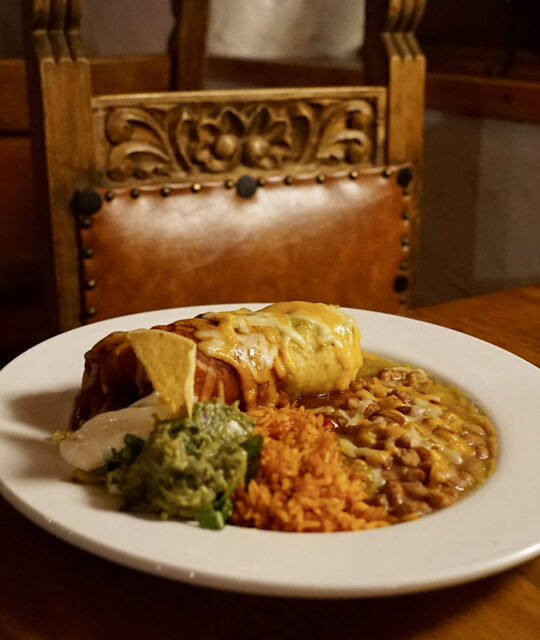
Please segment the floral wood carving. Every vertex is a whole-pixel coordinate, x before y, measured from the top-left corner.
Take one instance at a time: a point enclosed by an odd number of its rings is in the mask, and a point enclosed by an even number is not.
[[[133,106],[124,104],[116,105],[110,98],[100,107],[98,98],[95,102],[97,130],[101,139],[101,160],[108,178],[116,183],[135,178],[140,180],[209,178],[255,171],[262,175],[287,172],[295,173],[327,167],[334,169],[351,165],[372,165],[379,161],[382,152],[381,127],[379,112],[383,112],[380,95],[374,97],[349,99],[324,97],[316,99],[231,102],[200,101],[183,104],[160,104],[153,101],[145,103],[133,99]]]

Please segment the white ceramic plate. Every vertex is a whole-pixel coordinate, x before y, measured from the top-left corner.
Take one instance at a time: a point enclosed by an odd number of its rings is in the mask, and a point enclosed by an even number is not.
[[[419,520],[379,530],[325,534],[282,533],[229,527],[217,532],[178,522],[166,522],[116,511],[114,501],[99,488],[69,483],[70,469],[46,440],[54,430],[66,427],[75,394],[82,375],[84,352],[112,330],[140,328],[193,316],[210,308],[194,307],[128,316],[90,325],[56,336],[21,355],[0,372],[0,488],[3,495],[21,512],[44,529],[77,546],[118,563],[181,581],[242,592],[305,597],[367,597],[413,592],[461,583],[509,568],[540,553],[540,464],[540,430],[539,425],[540,371],[531,364],[499,348],[463,334],[418,321],[373,312],[348,310],[357,320],[362,333],[364,349],[424,367],[432,373],[463,388],[491,415],[500,437],[500,461],[494,474],[482,488],[449,508]],[[233,309],[240,305],[220,305],[212,308]]]

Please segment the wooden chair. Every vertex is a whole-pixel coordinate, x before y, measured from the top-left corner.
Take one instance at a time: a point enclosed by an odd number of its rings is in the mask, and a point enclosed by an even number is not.
[[[92,96],[89,64],[80,41],[81,4],[79,0],[25,0],[26,30],[29,36],[28,67],[36,176],[46,244],[45,269],[56,331],[121,314],[166,307],[208,303],[273,301],[280,299],[302,299],[395,312],[410,304],[418,246],[419,200],[425,62],[414,36],[426,0],[368,1],[364,87],[214,91],[174,91],[150,94]],[[173,39],[178,55],[174,69],[180,85],[197,83],[203,64],[203,47],[192,43],[197,30],[187,28],[190,19],[201,25],[195,0],[184,0]]]

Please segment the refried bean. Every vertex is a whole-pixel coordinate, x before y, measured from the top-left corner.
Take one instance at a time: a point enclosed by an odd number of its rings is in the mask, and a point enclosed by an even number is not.
[[[338,434],[343,452],[350,460],[362,461],[373,479],[371,495],[365,501],[374,506],[385,507],[390,524],[412,520],[448,506],[484,482],[494,470],[497,456],[496,432],[491,422],[462,391],[433,379],[422,369],[397,365],[374,355],[367,355],[365,365],[347,392],[299,399],[297,403],[324,417],[328,426]]]

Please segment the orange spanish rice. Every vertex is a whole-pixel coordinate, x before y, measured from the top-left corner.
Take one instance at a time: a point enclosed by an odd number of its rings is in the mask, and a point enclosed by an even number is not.
[[[258,408],[247,413],[256,420],[255,433],[263,434],[264,442],[256,474],[245,487],[239,487],[234,495],[234,511],[231,521],[236,525],[284,531],[322,532],[356,530],[379,527],[387,525],[385,508],[367,505],[366,476],[355,464],[345,462],[335,433],[325,428],[323,416],[310,413],[302,407],[298,409],[286,408],[277,410],[272,408]]]

